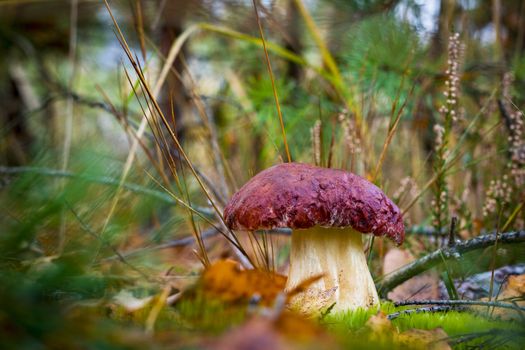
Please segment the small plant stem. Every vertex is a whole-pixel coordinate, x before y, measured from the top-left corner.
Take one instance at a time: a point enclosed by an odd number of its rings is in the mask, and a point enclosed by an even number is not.
[[[154,304],[146,320],[145,326],[145,330],[148,335],[152,335],[154,332],[154,326],[159,314],[162,309],[166,304],[167,299],[171,290],[171,286],[166,286],[159,295],[157,300]]]
[[[267,67],[271,82],[273,94],[275,102],[280,123],[281,130],[286,154],[288,162],[292,161],[287,141],[286,133],[282,114],[279,101],[275,84],[274,77],[266,45],[266,41],[265,41],[261,22],[259,17],[257,5],[257,0],[253,0],[254,9],[259,30],[262,42],[265,55],[265,59]]]
[[[505,223],[501,229],[501,231],[503,231],[507,230],[519,212],[523,209],[525,202],[525,201],[522,201],[514,210]]]
[[[331,168],[334,151],[335,141],[336,136],[335,135],[335,131],[336,125],[335,120],[332,120],[331,133],[330,143],[329,147],[327,163],[327,168]]]
[[[448,237],[448,247],[450,248],[454,246],[455,244],[455,232],[458,219],[455,215],[451,218],[451,222]]]
[[[499,235],[501,218],[503,210],[503,205],[500,205],[499,207],[497,225],[497,229],[495,235],[495,239],[494,243],[493,250],[491,265],[491,277],[489,291],[489,295],[488,297],[490,302],[492,299],[492,297],[494,285],[494,272],[496,264],[497,252],[498,239]]]
[[[139,40],[141,51],[143,61],[147,60],[146,59],[145,35],[144,30],[143,11],[142,6],[142,2],[138,0],[135,0],[134,12],[135,22],[135,27]]]
[[[367,262],[368,266],[370,266],[372,257],[372,252],[374,243],[375,239],[374,241],[375,236],[373,235],[372,235],[369,241],[368,254],[367,258]]]
[[[402,112],[403,112],[411,95],[412,95],[415,85],[413,84],[408,96],[403,102],[401,106],[397,112],[397,114],[395,110],[399,97],[400,92],[402,89],[404,82],[405,75],[404,74],[396,98],[396,100],[392,107],[392,117],[395,113],[394,121],[389,125],[387,136],[384,142],[380,156],[372,176],[371,182],[375,182],[382,167],[388,149],[396,132],[398,126],[402,116]]]

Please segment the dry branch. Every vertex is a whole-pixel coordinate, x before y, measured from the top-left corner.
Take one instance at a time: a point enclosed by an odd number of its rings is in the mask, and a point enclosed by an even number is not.
[[[511,309],[522,311],[525,311],[525,307],[521,307],[516,304],[508,302],[490,301],[468,300],[419,300],[415,301],[404,301],[395,303],[396,306],[417,305],[428,305],[432,304],[436,305],[455,306],[480,306],[495,307]]]
[[[419,308],[400,311],[387,315],[387,319],[392,320],[399,317],[404,315],[408,315],[416,313],[428,313],[439,312],[456,311],[460,311],[463,309],[459,307],[448,306],[446,305],[442,305],[440,306],[435,306]]]
[[[387,293],[394,288],[409,279],[439,264],[445,259],[454,259],[458,258],[463,254],[472,251],[485,248],[494,244],[496,240],[496,234],[480,236],[466,241],[456,243],[454,246],[441,248],[383,277],[378,284],[378,289],[379,293],[382,297],[386,297]],[[525,241],[525,231],[521,231],[509,232],[498,235],[498,241],[502,244],[520,243]]]

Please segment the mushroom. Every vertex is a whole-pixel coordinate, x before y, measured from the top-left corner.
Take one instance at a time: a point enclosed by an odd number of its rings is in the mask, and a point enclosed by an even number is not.
[[[404,238],[404,227],[400,210],[380,189],[368,181],[352,173],[342,170],[323,168],[301,163],[283,163],[262,171],[246,183],[231,199],[224,211],[225,222],[230,229],[249,231],[288,227],[292,229],[289,275],[286,286],[287,291],[293,290],[303,282],[317,275],[323,276],[294,299],[291,303],[303,312],[316,313],[331,305],[333,312],[359,308],[366,308],[379,304],[379,297],[369,270],[363,248],[362,233],[371,233],[377,236],[387,236],[400,245]]]

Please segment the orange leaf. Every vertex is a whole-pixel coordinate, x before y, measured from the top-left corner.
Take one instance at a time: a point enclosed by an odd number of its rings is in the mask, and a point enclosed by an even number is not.
[[[232,260],[219,260],[204,271],[201,279],[204,290],[204,292],[228,302],[236,302],[247,301],[255,295],[261,296],[261,304],[266,305],[272,304],[279,293],[283,292],[286,281],[286,277],[278,274],[260,270],[243,270],[239,264]]]

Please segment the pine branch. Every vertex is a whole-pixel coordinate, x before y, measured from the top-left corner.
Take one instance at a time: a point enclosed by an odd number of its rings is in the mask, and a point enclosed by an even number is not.
[[[463,242],[457,242],[454,246],[441,248],[408,264],[393,272],[387,275],[382,277],[378,284],[378,291],[382,297],[386,297],[389,291],[409,279],[439,264],[445,259],[457,259],[463,254],[472,251],[485,248],[491,246],[495,243],[496,238],[496,234],[480,236]],[[498,241],[504,244],[518,243],[525,242],[525,231],[508,232],[499,235]]]

